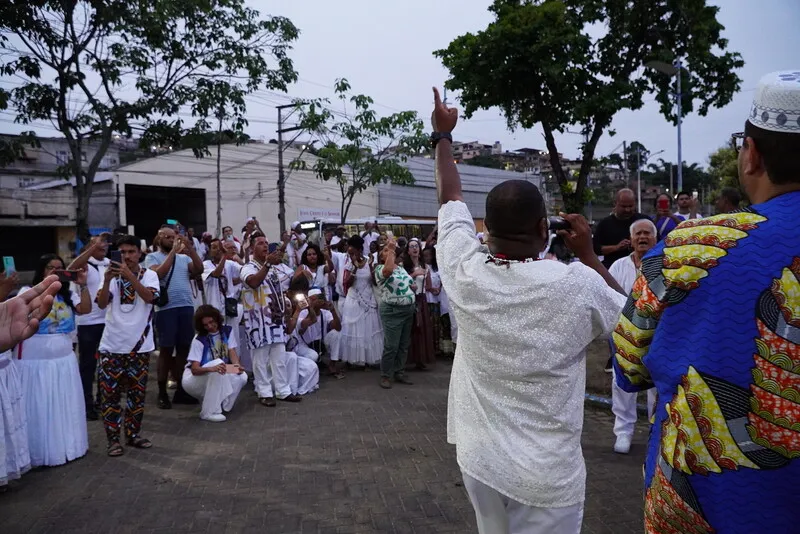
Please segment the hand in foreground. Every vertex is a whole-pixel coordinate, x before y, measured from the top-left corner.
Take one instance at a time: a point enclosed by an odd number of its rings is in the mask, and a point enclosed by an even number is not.
[[[567,230],[560,230],[556,233],[564,239],[567,246],[583,261],[595,256],[593,247],[591,230],[587,221],[582,215],[576,214],[568,214],[560,213],[561,216],[570,223],[571,228]]]
[[[55,294],[60,290],[61,286],[57,276],[51,275],[29,290],[7,301],[0,304],[0,352],[6,351],[35,334],[38,329],[40,320],[49,314]]]
[[[226,374],[226,364],[222,363],[210,368],[209,367],[209,371],[218,373],[222,375]]]
[[[448,133],[452,132],[456,125],[458,118],[458,112],[456,108],[450,108],[442,102],[438,89],[434,87],[433,90],[435,103],[431,118],[433,132]]]

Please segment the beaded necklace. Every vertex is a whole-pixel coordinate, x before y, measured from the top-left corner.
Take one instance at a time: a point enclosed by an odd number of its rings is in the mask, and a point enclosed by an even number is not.
[[[511,264],[524,263],[530,263],[541,260],[539,258],[534,258],[530,257],[519,260],[513,259],[509,259],[506,255],[502,254],[496,254],[488,253],[486,263],[491,263],[497,265],[504,266],[510,268]]]

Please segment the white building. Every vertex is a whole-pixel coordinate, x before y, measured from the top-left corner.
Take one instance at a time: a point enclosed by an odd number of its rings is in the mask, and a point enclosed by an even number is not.
[[[161,225],[168,219],[176,219],[199,235],[203,230],[217,236],[217,184],[216,179],[217,159],[216,146],[211,146],[209,155],[198,160],[190,150],[177,151],[138,161],[119,168],[114,179],[121,198],[119,213],[120,223],[149,243]],[[271,242],[280,239],[278,211],[278,144],[251,143],[244,145],[223,145],[221,149],[221,167],[222,226],[232,226],[238,236],[248,217],[255,216]],[[284,151],[284,167],[287,178],[285,190],[287,228],[293,221],[322,217],[340,217],[341,191],[336,181],[320,181],[311,170],[290,170],[290,163],[301,155],[299,149],[286,147]],[[378,192],[373,188],[355,196],[348,214],[350,218],[373,216],[378,213]],[[309,169],[313,166],[314,156],[305,152],[302,157]]]

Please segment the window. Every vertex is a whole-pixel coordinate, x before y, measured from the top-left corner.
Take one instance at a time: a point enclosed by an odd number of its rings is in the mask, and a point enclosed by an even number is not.
[[[57,151],[56,152],[56,156],[57,164],[60,165],[64,165],[68,163],[70,158],[69,157],[68,152],[64,150],[59,150]]]
[[[23,188],[33,185],[35,181],[34,178],[30,177],[20,177],[18,180],[18,187]]]

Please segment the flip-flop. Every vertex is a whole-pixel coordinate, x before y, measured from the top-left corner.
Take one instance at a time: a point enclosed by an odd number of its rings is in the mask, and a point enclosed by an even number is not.
[[[152,442],[148,439],[137,436],[127,440],[128,445],[138,449],[148,449],[152,447]]]
[[[124,455],[124,450],[119,443],[114,442],[108,445],[107,450],[107,455],[110,457],[118,457]]]

